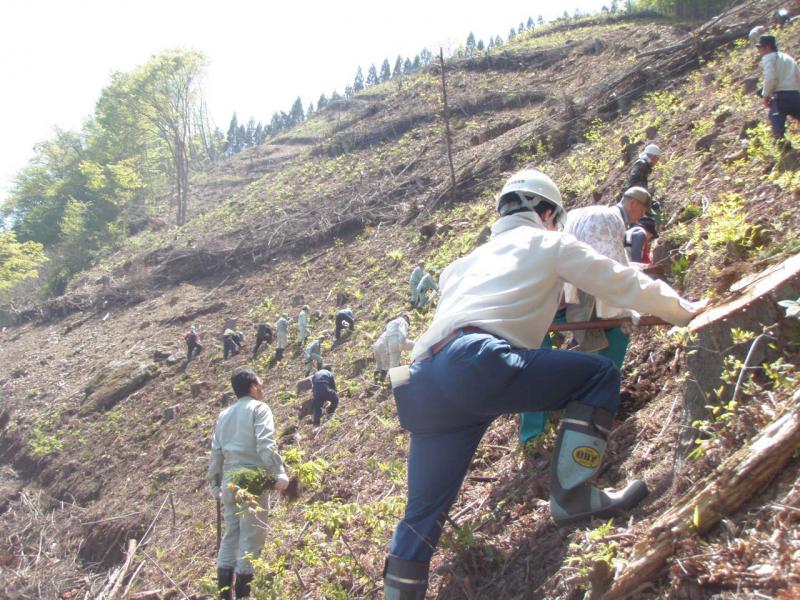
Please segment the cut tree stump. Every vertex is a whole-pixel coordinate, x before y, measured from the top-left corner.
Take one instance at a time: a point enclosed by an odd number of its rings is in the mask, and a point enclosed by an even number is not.
[[[786,464],[800,443],[800,392],[795,392],[790,410],[774,421],[746,446],[731,456],[709,475],[694,485],[675,506],[655,521],[634,548],[626,566],[616,577],[607,593],[603,596],[604,600],[622,600],[636,591],[642,584],[655,579],[681,540],[692,535],[708,531],[725,516],[731,515],[752,497],[760,492]]]
[[[688,375],[684,391],[684,404],[683,429],[679,459],[687,454],[698,432],[691,426],[694,421],[709,418],[707,406],[715,403],[714,390],[722,385],[720,378],[725,357],[730,354],[743,361],[749,348],[747,344],[734,345],[731,335],[732,328],[739,328],[760,334],[765,326],[780,325],[775,331],[776,347],[782,347],[800,332],[800,320],[786,318],[784,309],[778,306],[778,301],[800,297],[800,253],[759,273],[748,276],[731,286],[730,292],[741,294],[736,299],[702,313],[690,323],[689,328],[698,338],[687,347],[685,365]],[[755,348],[750,365],[759,365],[773,357],[768,345],[762,343]],[[725,392],[730,395],[733,390],[729,389]]]

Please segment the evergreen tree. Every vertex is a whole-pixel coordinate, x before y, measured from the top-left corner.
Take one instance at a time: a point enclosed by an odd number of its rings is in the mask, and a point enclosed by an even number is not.
[[[502,37],[499,35],[495,37],[495,46],[498,47],[498,48],[503,46],[504,44]]]
[[[513,27],[509,30],[508,40],[509,44],[514,38],[516,34],[516,33]]]
[[[434,57],[431,51],[426,48],[423,48],[419,55],[420,61],[421,66],[427,66],[432,63]]]
[[[388,81],[391,77],[391,68],[388,59],[384,59],[381,68],[379,76],[379,82],[384,83],[382,82]]]
[[[322,93],[319,98],[317,104],[317,110],[318,112],[325,108],[328,104],[328,100],[325,94],[323,93]]]
[[[611,0],[610,7],[610,9],[609,9],[612,14],[616,13],[618,9],[618,0]]]
[[[254,134],[254,145],[260,145],[264,142],[265,136],[264,138],[264,133],[262,124],[259,120],[255,129]]]
[[[349,84],[345,86],[344,91],[344,96],[347,100],[348,99],[352,98],[355,93],[355,92],[354,88],[350,85]]]
[[[310,119],[315,113],[315,110],[313,102],[310,102],[306,110],[306,119]]]
[[[575,19],[579,19],[582,15],[582,14],[579,8],[576,8],[573,17]]]
[[[377,69],[374,63],[372,63],[369,68],[367,77],[365,82],[367,87],[375,85],[379,82],[378,76]]]
[[[248,122],[246,129],[245,138],[245,146],[252,146],[256,144],[255,137],[256,125],[255,120],[252,116]]]
[[[475,37],[473,32],[470,32],[467,38],[465,46],[465,54],[467,58],[472,58],[475,54],[476,46],[476,42]]]
[[[412,70],[416,70],[422,66],[422,60],[419,54],[417,54],[414,59],[413,63],[412,64]]]
[[[490,36],[489,42],[488,43],[487,50],[490,50],[494,48],[495,46],[495,41],[493,36]]]
[[[406,58],[403,65],[403,71],[404,73],[408,73],[413,70],[413,66],[412,62],[410,58]]]
[[[305,116],[301,99],[298,95],[290,110],[289,117],[289,125],[292,126],[301,123],[305,118]]]
[[[518,34],[522,34],[523,33],[525,29],[524,24],[523,22],[520,22],[518,26],[517,31]]]
[[[569,11],[565,10],[562,16],[562,19],[567,20],[569,20],[570,17],[568,12]]]
[[[226,151],[229,156],[239,151],[239,143],[237,139],[238,121],[236,113],[234,111],[229,127],[226,138]]]
[[[399,54],[396,59],[392,73],[392,78],[397,77],[403,74],[403,59]]]
[[[539,26],[545,25],[544,24],[545,22],[543,16],[540,14],[537,19],[537,22]]]
[[[338,92],[337,90],[333,90],[330,100],[332,102],[337,101],[342,99],[342,97]]]
[[[534,21],[531,15],[530,15],[527,21],[527,29],[531,29],[534,28]]]
[[[355,93],[364,89],[364,78],[362,70],[360,65],[357,70],[353,84],[353,89]]]
[[[237,152],[243,150],[247,145],[247,133],[245,125],[241,124],[237,129]]]
[[[483,52],[485,48],[485,47],[484,43],[482,39],[478,40],[478,41],[476,46],[477,50]]]

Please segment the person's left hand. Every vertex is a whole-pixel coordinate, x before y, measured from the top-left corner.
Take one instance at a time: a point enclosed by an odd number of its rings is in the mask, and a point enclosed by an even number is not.
[[[209,490],[212,498],[216,500],[222,499],[221,498],[221,488],[218,486],[211,484]]]

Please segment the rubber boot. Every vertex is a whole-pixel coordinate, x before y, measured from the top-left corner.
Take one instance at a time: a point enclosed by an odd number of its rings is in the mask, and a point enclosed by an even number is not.
[[[424,600],[427,591],[429,562],[418,562],[405,560],[391,555],[386,557],[383,575],[384,579],[384,600]]]
[[[235,599],[244,598],[248,598],[250,595],[250,585],[253,578],[253,574],[244,574],[236,573],[235,594]]]
[[[224,568],[218,567],[217,572],[217,576],[219,595],[220,600],[231,600],[232,594],[234,570],[233,568]]]
[[[587,483],[599,470],[613,419],[613,413],[601,408],[574,402],[566,406],[558,436],[551,466],[551,509],[554,520],[560,525],[567,525],[590,517],[608,518],[617,516],[636,505],[649,493],[643,481],[635,480],[619,491],[599,489]]]

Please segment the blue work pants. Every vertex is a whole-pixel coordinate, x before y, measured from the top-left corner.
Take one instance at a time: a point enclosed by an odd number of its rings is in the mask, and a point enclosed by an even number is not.
[[[771,98],[770,115],[770,119],[773,135],[777,138],[782,138],[785,133],[787,116],[791,116],[800,120],[800,92],[796,91],[779,91]]]
[[[393,388],[401,425],[412,433],[408,461],[408,498],[404,517],[395,530],[390,547],[391,554],[405,560],[428,562],[436,548],[444,520],[457,496],[477,446],[491,422],[499,415],[519,412],[557,410],[572,402],[578,402],[616,412],[619,399],[620,373],[610,360],[593,354],[544,349],[526,350],[512,347],[504,340],[488,334],[463,332],[432,358],[411,365],[409,383]]]

